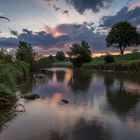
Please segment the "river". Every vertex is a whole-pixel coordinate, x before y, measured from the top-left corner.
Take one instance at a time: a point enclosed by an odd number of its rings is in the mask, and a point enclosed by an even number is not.
[[[16,95],[22,94],[26,94],[30,93],[34,94],[38,94],[40,98],[33,101],[26,100],[21,97],[18,102],[24,105],[26,109],[26,112],[18,113],[2,126],[0,130],[0,140],[140,140],[140,76],[137,74],[127,74],[95,72],[91,70],[75,70],[60,68],[54,68],[47,71],[45,77],[41,79],[37,79],[29,81],[27,85],[22,88],[22,90],[18,91]],[[67,104],[62,103],[62,98],[70,102]]]

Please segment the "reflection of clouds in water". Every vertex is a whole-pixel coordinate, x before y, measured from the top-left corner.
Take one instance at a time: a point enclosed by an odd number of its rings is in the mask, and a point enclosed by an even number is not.
[[[90,121],[94,122],[94,120],[98,120],[102,115],[98,108],[97,102],[94,103],[96,104],[89,103],[89,105],[85,106],[80,106],[69,104],[71,105],[58,105],[54,102],[53,98],[51,103],[51,100],[49,103],[44,100],[45,101],[39,100],[37,100],[33,102],[28,103],[26,106],[27,114],[18,118],[8,127],[6,131],[3,132],[4,136],[5,136],[5,140],[27,140],[32,138],[34,140],[39,140],[39,136],[44,139],[49,137],[49,132],[52,132],[57,133],[62,136],[63,134],[67,133],[71,134],[75,126],[79,121],[82,117],[85,121],[90,122]],[[18,133],[16,132],[18,129]],[[93,107],[92,109],[90,108]]]
[[[80,139],[76,139],[77,140],[81,140],[82,133],[87,133],[83,135],[86,136],[90,133],[86,131],[86,127],[88,131],[96,129],[97,131],[99,128],[99,133],[96,134],[96,136],[101,135],[100,132],[105,132],[102,134],[107,134],[111,132],[111,134],[106,136],[108,136],[108,140],[110,135],[114,136],[120,140],[124,140],[124,137],[130,140],[131,136],[129,136],[128,129],[128,128],[124,121],[120,119],[113,113],[111,113],[104,109],[106,105],[105,97],[104,96],[96,97],[92,102],[92,100],[87,103],[89,104],[77,105],[72,104],[64,105],[58,105],[56,102],[58,97],[61,98],[61,97],[62,96],[57,93],[53,98],[49,98],[49,102],[45,100],[37,100],[33,102],[29,102],[26,106],[27,113],[23,116],[19,116],[3,133],[5,140],[33,140],[48,139],[54,135],[58,138],[59,136],[61,139],[68,140],[63,136],[67,136],[69,140],[75,140],[75,138],[79,138],[80,136]],[[79,134],[75,133],[78,131]],[[83,120],[82,122],[79,120]],[[17,132],[18,129],[18,134]]]
[[[59,69],[60,72],[56,73],[56,69],[53,69],[50,77],[46,76],[46,81],[42,81],[38,83],[37,87],[34,87],[33,92],[39,94],[43,100],[38,100],[26,102],[27,113],[22,116],[18,116],[2,133],[5,138],[4,140],[70,140],[83,140],[86,136],[87,139],[87,134],[92,137],[95,133],[89,134],[93,131],[96,132],[97,130],[97,135],[107,136],[108,140],[111,136],[113,138],[110,140],[125,140],[123,139],[132,140],[132,139],[139,140],[140,138],[139,132],[140,130],[139,124],[140,120],[139,118],[140,114],[138,95],[134,91],[139,88],[139,81],[136,85],[136,80],[130,78],[124,77],[124,80],[121,75],[110,74],[100,74],[89,71],[80,72],[78,71],[73,74],[72,70],[66,69],[66,72],[61,72],[65,69]],[[66,105],[60,105],[61,99],[67,99],[70,103]],[[106,135],[106,131],[111,134],[110,135]],[[102,135],[102,131],[105,132]]]

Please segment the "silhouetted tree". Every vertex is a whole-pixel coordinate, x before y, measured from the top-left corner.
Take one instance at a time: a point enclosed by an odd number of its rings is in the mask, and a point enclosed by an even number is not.
[[[92,59],[90,48],[88,43],[84,41],[82,41],[81,44],[73,44],[72,47],[71,47],[69,52],[68,53],[69,56],[72,63],[73,63],[74,67],[81,67],[83,63],[87,63],[91,61]]]
[[[60,51],[59,50],[56,54],[56,59],[60,61],[64,61],[65,60],[65,56],[64,52]]]
[[[32,69],[34,59],[36,55],[36,51],[35,53],[34,50],[32,48],[31,44],[29,44],[26,42],[24,42],[20,41],[18,47],[17,51],[16,52],[16,58],[19,60],[21,60],[29,64],[31,67]]]
[[[127,47],[136,46],[140,44],[140,34],[137,32],[136,27],[135,27],[130,23],[126,21],[122,21],[124,22],[119,22],[113,26],[106,39],[107,45],[107,47],[114,47],[120,49],[120,53],[123,55],[125,50]]]

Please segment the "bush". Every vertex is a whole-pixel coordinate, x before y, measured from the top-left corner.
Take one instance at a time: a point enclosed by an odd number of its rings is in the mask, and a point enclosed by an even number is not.
[[[115,63],[114,57],[111,55],[106,55],[104,58],[105,63]]]
[[[65,60],[65,56],[64,52],[60,51],[59,50],[56,54],[56,59],[59,61],[64,61]]]

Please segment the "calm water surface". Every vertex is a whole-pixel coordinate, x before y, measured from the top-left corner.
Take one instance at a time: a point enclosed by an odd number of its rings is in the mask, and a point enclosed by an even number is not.
[[[22,89],[18,94],[32,93],[40,95],[40,99],[33,101],[29,101],[21,98],[18,102],[23,104],[26,109],[26,113],[19,113],[15,116],[11,118],[11,120],[1,127],[0,132],[0,140],[140,140],[140,76],[132,74],[124,74],[102,73],[97,73],[90,70],[79,71],[73,71],[69,69],[52,69],[46,72],[46,77],[42,79],[30,80]],[[62,104],[60,100],[65,99],[69,101],[69,104]]]

